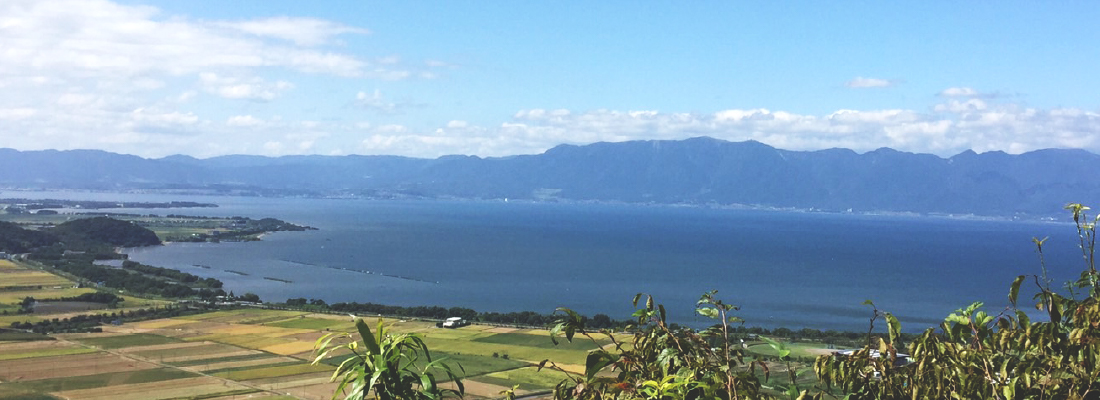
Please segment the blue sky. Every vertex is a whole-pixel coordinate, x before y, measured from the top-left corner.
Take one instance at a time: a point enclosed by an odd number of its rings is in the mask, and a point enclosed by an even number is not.
[[[0,3],[0,146],[25,150],[91,148],[154,157],[180,153],[203,157],[227,154],[391,154],[424,157],[457,154],[492,156],[539,153],[560,143],[687,138],[704,135],[732,141],[756,140],[781,148],[803,151],[845,146],[862,152],[884,147],[949,156],[965,150],[1021,152],[1050,147],[1100,149],[1100,56],[1099,3],[947,2],[821,2],[817,3],[737,2],[550,2],[52,1],[8,0]]]

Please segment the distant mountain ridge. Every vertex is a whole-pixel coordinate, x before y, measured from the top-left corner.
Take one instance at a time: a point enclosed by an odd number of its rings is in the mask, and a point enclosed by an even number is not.
[[[928,213],[1013,214],[1058,215],[1064,203],[1100,200],[1100,181],[1092,177],[1091,168],[1100,165],[1100,156],[1083,150],[1045,149],[1013,156],[1002,152],[975,153],[969,150],[949,158],[883,148],[862,154],[844,148],[813,151],[785,151],[755,141],[733,142],[701,137],[676,141],[638,141],[557,146],[541,154],[491,158],[452,155],[428,160],[393,156],[299,156],[271,157],[235,155],[200,159],[180,155],[150,159],[95,150],[54,151],[19,151],[0,148],[0,187],[25,188],[70,188],[112,190],[143,189],[201,190],[226,193],[364,196],[376,198],[434,198],[525,199],[545,201],[609,201],[639,203],[737,204],[770,207],[812,208],[830,211],[902,211]]]

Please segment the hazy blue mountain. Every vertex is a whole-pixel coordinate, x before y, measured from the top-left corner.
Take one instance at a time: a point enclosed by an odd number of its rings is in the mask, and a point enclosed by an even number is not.
[[[613,201],[655,203],[732,204],[823,209],[835,211],[899,211],[992,214],[1024,213],[1055,216],[1067,201],[1093,203],[1100,198],[1100,180],[1092,179],[1089,168],[1100,164],[1100,156],[1081,150],[1046,149],[1013,156],[1002,152],[976,153],[970,150],[949,158],[902,152],[884,148],[861,154],[843,148],[808,152],[780,150],[755,141],[729,142],[704,137],[677,141],[640,141],[557,146],[542,154],[494,158],[455,156],[425,159],[390,156],[302,156],[272,157],[234,155],[202,159],[179,155],[153,159],[95,151],[18,151],[0,148],[0,186],[39,188],[88,188],[99,189],[154,188],[228,190],[233,188],[271,194],[356,195],[372,197],[485,198],[532,199],[546,201]]]

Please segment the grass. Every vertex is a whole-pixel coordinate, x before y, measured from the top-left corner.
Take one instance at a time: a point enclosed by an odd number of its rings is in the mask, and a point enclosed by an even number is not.
[[[270,354],[261,352],[257,353],[234,356],[209,358],[166,363],[166,364],[178,367],[185,367],[221,363],[225,362],[244,361],[274,357]]]
[[[258,335],[248,334],[210,334],[186,338],[185,341],[211,341],[233,345],[251,349],[260,349],[271,346],[287,343],[294,342],[293,339],[267,337]]]
[[[55,340],[55,338],[41,334],[18,331],[8,330],[0,328],[0,343],[11,341],[27,341],[50,340]]]
[[[306,313],[299,312],[276,310],[270,310],[251,308],[245,308],[243,309],[229,310],[179,317],[183,319],[230,323],[251,323],[266,322],[267,319],[278,316],[280,320],[287,319]]]
[[[608,340],[599,340],[595,343],[587,338],[579,335],[575,337],[573,342],[568,342],[564,338],[560,338],[557,345],[553,344],[548,332],[543,335],[538,335],[522,333],[500,333],[489,336],[473,338],[473,341],[479,342],[542,348],[553,349],[568,349],[584,351],[592,350],[604,345],[612,343]]]
[[[453,372],[463,376],[470,377],[482,375],[490,373],[529,366],[529,363],[513,360],[468,354],[459,354],[436,351],[432,351],[433,361],[443,359],[445,363],[451,366]],[[427,364],[426,360],[422,360],[417,364],[422,366]]]
[[[30,358],[55,356],[72,355],[92,353],[96,352],[98,350],[81,347],[69,347],[65,348],[53,348],[28,351],[0,352],[0,361],[5,360],[10,360]]]
[[[26,269],[25,268],[9,260],[0,260],[0,271],[6,271],[13,270]]]
[[[797,342],[793,343],[783,343],[791,352],[790,357],[815,357],[818,355],[807,351],[811,349],[825,349],[827,345],[823,343],[814,343]],[[748,355],[777,356],[778,352],[765,342],[749,342],[747,350]]]
[[[82,338],[77,340],[85,344],[99,347],[105,349],[116,349],[121,348],[183,342],[179,339],[170,337],[151,334],[131,334],[124,335],[104,337]]]
[[[287,328],[308,329],[322,330],[327,328],[331,329],[341,325],[350,327],[355,326],[347,321],[334,320],[332,319],[310,318],[295,318],[276,322],[266,324],[271,326]]]
[[[200,400],[231,397],[234,398],[238,396],[262,392],[261,390],[248,388],[249,389],[241,389],[223,392],[210,393],[208,394],[193,396],[178,397],[163,399],[161,400]],[[264,399],[271,400],[273,397],[264,397]],[[284,395],[279,397],[285,397]],[[290,399],[294,399],[292,396]]]
[[[523,390],[530,390],[551,389],[568,377],[565,373],[558,371],[545,369],[538,371],[534,366],[512,370],[497,372],[471,379],[476,381],[508,387],[519,384],[519,388]]]
[[[190,347],[167,349],[152,350],[136,351],[133,354],[150,359],[160,359],[184,356],[196,356],[210,354],[226,353],[241,350],[237,348],[221,344],[210,344],[205,345]]]
[[[3,273],[0,283],[0,288],[9,287],[46,286],[59,286],[72,285],[71,281],[65,278],[45,272],[37,271],[21,271],[17,270],[16,272],[7,272]]]
[[[317,372],[324,372],[333,370],[332,366],[322,365],[312,365],[304,363],[295,363],[291,365],[275,366],[267,366],[256,368],[238,369],[213,373],[210,375],[238,381],[288,376]]]
[[[486,356],[490,356],[494,353],[501,355],[507,355],[512,359],[536,362],[546,359],[550,359],[557,363],[572,364],[583,364],[586,357],[586,352],[570,349],[544,348],[486,343],[468,340],[442,339],[429,336],[423,339],[430,349],[446,349],[448,352]]]
[[[1,391],[0,393],[0,400],[58,400],[58,398],[47,394],[37,393],[20,393],[8,395],[4,395]]]
[[[206,370],[204,373],[215,376],[220,376],[225,377],[240,373],[246,375],[255,373],[260,375],[260,372],[249,372],[259,370],[268,370],[270,371],[279,370],[283,367],[291,367],[305,365],[300,361],[279,361],[258,365],[238,366]],[[299,373],[288,373],[269,376],[272,377],[279,377],[289,375],[296,375]],[[238,380],[253,379],[257,378],[242,378],[234,376],[230,379]],[[311,372],[318,372],[316,371],[308,371]]]
[[[20,389],[30,392],[53,392],[69,390],[89,389],[117,385],[164,381],[198,376],[197,374],[172,368],[159,368],[145,370],[118,372],[81,376],[64,377],[22,382],[14,382],[1,385],[13,385]]]

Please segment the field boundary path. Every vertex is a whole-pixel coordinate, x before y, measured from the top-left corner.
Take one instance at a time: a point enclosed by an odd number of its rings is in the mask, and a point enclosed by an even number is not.
[[[58,341],[100,351],[117,356],[135,361],[150,363],[165,368],[180,370],[196,374],[204,377],[213,378],[227,384],[234,384],[250,388],[262,392],[270,393],[274,395],[287,395],[286,393],[282,393],[267,389],[257,385],[216,376],[197,370],[191,367],[180,367],[167,364],[150,358],[142,357],[132,353],[121,351],[118,349],[107,349],[100,347],[86,344],[76,341],[64,338],[57,338]]]

